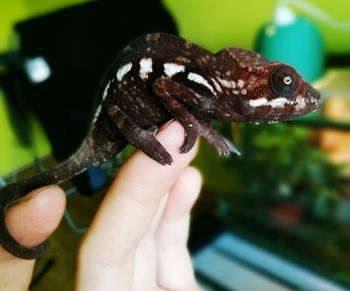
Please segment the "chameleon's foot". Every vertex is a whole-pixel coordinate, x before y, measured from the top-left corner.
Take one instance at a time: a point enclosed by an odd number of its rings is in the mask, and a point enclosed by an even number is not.
[[[228,156],[232,153],[237,155],[240,156],[241,154],[234,144],[230,141],[222,137],[218,136],[214,139],[215,138],[210,138],[212,139],[208,140],[213,147],[214,145],[214,147],[219,154],[223,156]]]
[[[215,149],[219,154],[220,155],[224,156],[228,156],[232,153],[239,155],[240,155],[240,153],[235,146],[235,145],[228,140],[220,136],[215,136],[215,139],[212,135],[210,138],[211,139],[207,139],[208,141]]]
[[[19,243],[12,237],[7,228],[5,222],[5,213],[2,213],[0,219],[0,243],[5,250],[17,257],[24,259],[35,259],[42,255],[43,253],[47,248],[47,242],[44,242],[37,246],[36,247],[28,248],[24,246]]]
[[[153,89],[156,95],[158,96],[165,107],[171,114],[173,118],[177,120],[181,123],[185,130],[185,140],[183,144],[180,148],[180,153],[185,153],[189,152],[194,145],[199,135],[201,135],[202,131],[203,130],[199,121],[189,112],[187,107],[181,101],[177,100],[181,94],[184,98],[185,94],[190,100],[193,96],[194,92],[182,85],[173,81],[173,80],[167,77],[161,77],[155,81],[153,85]]]
[[[186,124],[182,123],[185,129],[185,139],[183,144],[180,148],[180,153],[182,154],[186,153],[190,151],[194,145],[198,137],[201,133],[202,132],[201,127],[198,122],[197,122],[194,120],[193,119],[194,123]]]
[[[215,131],[211,126],[209,122],[203,122],[201,123],[203,130],[202,135],[216,150],[220,155],[228,156],[231,152],[237,155],[241,155],[240,153],[234,144],[230,141],[222,137],[222,136],[215,132]]]
[[[171,156],[156,138],[154,134],[158,128],[153,126],[147,130],[143,129],[125,114],[116,104],[108,108],[108,113],[117,127],[118,129],[125,139],[125,140],[136,147],[140,148],[143,152],[156,161],[163,165],[171,165],[173,161]]]
[[[137,138],[131,138],[129,141],[130,143],[139,148],[146,154],[153,159],[163,165],[171,165],[173,161],[172,157],[171,156],[162,145],[156,138],[154,134],[151,133],[151,131],[143,130],[141,130],[137,136]]]
[[[150,157],[159,163],[163,165],[171,165],[173,161],[173,160],[170,154],[162,147],[160,149],[160,147],[156,149],[158,150],[144,151],[149,157]]]
[[[220,141],[220,144],[215,144],[214,146],[220,155],[228,156],[232,153],[236,154],[236,155],[240,156],[241,154],[236,147],[232,142],[224,138],[223,137]]]
[[[172,157],[153,135],[150,134],[150,138],[147,139],[147,143],[139,144],[136,146],[139,148],[147,155],[154,160],[163,165],[171,165],[173,161]]]

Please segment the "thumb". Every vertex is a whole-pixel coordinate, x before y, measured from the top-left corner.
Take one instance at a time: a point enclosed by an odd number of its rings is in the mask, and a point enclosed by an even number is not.
[[[63,190],[57,186],[49,186],[35,190],[30,193],[19,202],[8,209],[6,217],[6,224],[8,229],[11,234],[18,242],[27,247],[33,247],[46,240],[57,227],[63,215],[66,202],[65,196]],[[15,257],[0,246],[0,290],[25,290],[28,286],[30,282],[34,264],[34,260],[25,260]]]

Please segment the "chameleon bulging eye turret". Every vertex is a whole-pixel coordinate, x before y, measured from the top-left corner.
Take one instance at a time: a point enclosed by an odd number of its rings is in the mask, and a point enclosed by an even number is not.
[[[292,95],[297,89],[299,85],[299,77],[295,70],[288,66],[284,65],[279,65],[271,71],[270,76],[270,87],[273,92],[278,96],[280,96],[287,97]]]

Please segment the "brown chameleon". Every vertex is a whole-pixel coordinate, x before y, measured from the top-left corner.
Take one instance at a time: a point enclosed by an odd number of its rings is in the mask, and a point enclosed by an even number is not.
[[[15,256],[30,259],[40,256],[46,248],[46,242],[32,248],[27,248],[18,243],[10,234],[5,223],[5,216],[8,207],[30,191],[49,184],[56,184],[71,178],[85,170],[89,166],[98,164],[108,158],[116,155],[129,143],[141,149],[151,158],[163,165],[171,165],[172,157],[158,141],[155,136],[158,127],[170,119],[177,119],[185,128],[185,140],[180,149],[181,154],[190,150],[199,136],[203,136],[221,155],[227,155],[231,152],[238,153],[234,146],[228,142],[213,130],[209,120],[223,120],[235,122],[271,122],[284,121],[318,109],[320,99],[319,93],[301,78],[299,74],[290,66],[276,62],[271,62],[254,52],[238,48],[226,48],[216,53],[212,53],[182,38],[168,34],[154,33],[142,37],[132,42],[120,52],[104,77],[103,88],[100,95],[101,100],[86,136],[80,148],[66,161],[32,178],[14,183],[0,190],[0,242],[3,247]]]

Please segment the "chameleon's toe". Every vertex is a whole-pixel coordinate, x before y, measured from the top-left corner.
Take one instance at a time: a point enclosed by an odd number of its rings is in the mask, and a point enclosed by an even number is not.
[[[160,143],[157,140],[153,146],[154,147],[148,147],[143,149],[144,153],[154,160],[163,165],[171,165],[173,161],[172,157]]]
[[[183,154],[189,152],[193,147],[198,137],[201,133],[202,130],[200,126],[193,124],[189,124],[191,125],[184,125],[185,129],[185,139],[183,144],[180,148],[180,153]]]
[[[205,124],[204,126],[205,128],[204,137],[216,150],[219,154],[224,156],[228,156],[232,153],[236,154],[237,156],[241,155],[240,153],[234,144],[229,140],[216,133],[210,126],[209,124]]]
[[[183,154],[184,154],[190,151],[194,145],[197,139],[197,136],[192,136],[186,135],[185,140],[183,144],[180,148],[180,153]]]
[[[164,151],[159,152],[155,153],[154,157],[151,157],[158,162],[163,165],[171,165],[173,162],[172,156],[164,149]]]
[[[235,145],[230,141],[224,138],[223,139],[223,140],[226,146],[225,149],[222,154],[227,156],[231,154],[229,153],[233,153],[239,156],[241,155],[241,154]]]
[[[221,155],[226,156],[230,155],[231,152],[230,147],[226,139],[225,139],[221,137],[220,138],[212,139],[210,140],[212,145],[213,145],[217,152]]]
[[[222,137],[218,137],[217,135],[217,138],[213,139],[210,140],[210,142],[214,147],[219,154],[223,156],[228,156],[232,153],[238,155],[238,156],[241,155],[241,154],[234,144],[230,141]]]

